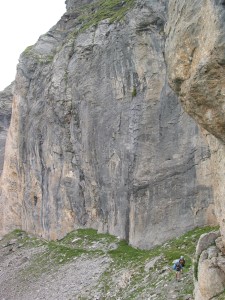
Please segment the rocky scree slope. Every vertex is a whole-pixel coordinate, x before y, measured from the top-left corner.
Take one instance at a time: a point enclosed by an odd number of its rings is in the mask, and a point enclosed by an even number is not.
[[[64,239],[50,242],[33,236],[21,231],[17,230],[5,236],[0,242],[0,298],[9,300],[22,299],[68,299],[114,299],[173,300],[191,300],[194,286],[192,279],[193,275],[192,260],[194,256],[196,244],[201,234],[213,229],[206,227],[196,229],[151,250],[139,250],[128,246],[126,242],[120,240],[116,237],[105,234],[97,234],[95,230],[89,229],[79,229],[68,234]],[[186,256],[186,264],[181,282],[175,281],[175,272],[171,270],[173,260],[179,257],[181,253]]]
[[[212,180],[211,152],[205,138],[195,123],[182,109],[175,94],[168,85],[164,55],[165,45],[164,27],[166,20],[167,1],[146,0],[140,1],[108,1],[67,1],[67,11],[58,23],[39,39],[35,45],[29,47],[21,54],[15,82],[12,117],[6,144],[4,167],[1,176],[1,188],[0,211],[4,213],[0,221],[0,233],[5,233],[17,227],[49,239],[61,238],[69,231],[82,227],[96,228],[100,232],[107,232],[126,239],[130,244],[143,248],[149,248],[197,226],[215,222],[213,189]]]

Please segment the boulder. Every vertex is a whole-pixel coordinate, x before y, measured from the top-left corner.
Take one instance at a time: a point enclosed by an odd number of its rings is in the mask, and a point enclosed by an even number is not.
[[[219,237],[220,233],[219,231],[214,231],[216,232],[211,232],[201,235],[201,236],[198,242],[196,249],[196,257],[200,257],[198,256],[211,245],[215,242],[215,240]]]
[[[202,251],[199,258],[198,263],[198,277],[195,283],[195,300],[209,300],[224,291],[225,287],[225,257],[216,246],[211,246],[207,249]]]
[[[217,295],[223,291],[225,287],[225,272],[220,268],[219,263],[217,259],[213,259],[208,256],[208,258],[202,257],[202,254],[200,257],[198,269],[198,290],[196,294],[195,300],[208,300]]]
[[[220,251],[221,251],[224,256],[225,254],[225,246],[222,240],[222,237],[218,237],[215,241],[216,245]]]

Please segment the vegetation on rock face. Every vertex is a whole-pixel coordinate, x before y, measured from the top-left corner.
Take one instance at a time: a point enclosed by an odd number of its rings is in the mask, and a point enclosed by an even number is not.
[[[83,32],[89,28],[93,26],[97,26],[101,21],[108,19],[109,23],[118,22],[122,20],[126,14],[135,4],[136,0],[100,0],[95,2],[81,7],[81,10],[75,11],[78,15],[77,20],[77,26],[68,36],[67,42],[73,42],[79,33]]]
[[[47,64],[52,62],[54,58],[54,55],[53,54],[49,55],[37,54],[34,50],[33,46],[28,46],[24,51],[22,54],[23,55],[26,57],[31,57],[37,62],[41,64]]]
[[[79,257],[84,260],[89,259],[95,259],[99,257],[106,257],[109,261],[108,267],[102,274],[95,287],[95,292],[103,298],[100,299],[145,299],[150,296],[159,300],[166,300],[169,292],[173,294],[176,299],[186,299],[185,297],[192,294],[193,290],[193,261],[195,253],[196,244],[201,234],[211,231],[212,227],[205,227],[203,228],[198,228],[187,233],[182,236],[167,242],[161,246],[156,247],[150,250],[143,250],[134,248],[129,245],[124,240],[120,240],[116,237],[106,234],[98,234],[96,230],[90,229],[81,229],[71,232],[63,239],[56,241],[48,241],[34,237],[22,231],[17,230],[5,236],[0,242],[0,248],[6,248],[12,245],[19,249],[31,249],[28,251],[36,251],[26,266],[20,272],[18,277],[22,283],[28,277],[36,280],[45,274],[53,273],[62,267],[68,265]],[[178,288],[175,279],[175,274],[172,269],[173,260],[178,258],[183,254],[186,259],[186,264],[182,278],[182,282]],[[90,299],[94,295],[80,294],[81,299]],[[74,269],[74,277],[77,273]]]
[[[137,93],[136,87],[133,87],[132,96],[132,97],[136,97]]]
[[[110,23],[122,20],[125,15],[135,4],[135,0],[100,0],[93,3],[86,5],[82,6],[80,10],[76,11],[78,15],[77,20],[77,26],[74,31],[69,33],[68,37],[68,41],[73,41],[78,34],[88,29],[89,27],[99,25],[97,24],[103,20],[108,19]],[[29,46],[24,50],[23,55],[27,57],[32,57],[33,59],[41,64],[45,64],[53,62],[54,55],[43,55],[37,54],[34,50],[33,46]]]
[[[23,53],[26,55],[29,55],[32,51],[33,45],[28,46],[26,49],[25,49]]]
[[[82,23],[82,27],[80,27],[84,30],[90,27],[91,26],[96,25],[101,21],[107,19],[109,19],[111,23],[115,21],[120,21],[125,15],[128,11],[130,9],[134,6],[136,0],[101,0],[94,3],[92,3],[83,7],[79,17],[78,16],[78,20]]]

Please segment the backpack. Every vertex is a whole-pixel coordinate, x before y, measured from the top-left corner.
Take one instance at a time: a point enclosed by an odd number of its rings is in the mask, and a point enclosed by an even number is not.
[[[182,268],[181,264],[178,262],[177,262],[173,265],[173,269],[177,271],[180,271]]]
[[[180,259],[179,262],[183,268],[185,265],[185,260],[184,259]]]

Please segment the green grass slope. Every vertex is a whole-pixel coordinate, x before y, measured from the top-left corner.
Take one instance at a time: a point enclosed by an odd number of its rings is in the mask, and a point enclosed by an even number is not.
[[[61,240],[55,241],[47,241],[37,238],[17,229],[4,237],[0,242],[0,249],[8,252],[4,252],[3,256],[18,252],[25,249],[34,253],[29,260],[28,264],[18,271],[19,282],[26,288],[26,278],[30,278],[37,281],[39,277],[58,271],[63,267],[69,266],[78,257],[83,260],[90,259],[95,259],[99,257],[106,257],[110,262],[105,270],[95,283],[95,287],[90,291],[80,291],[79,299],[94,299],[94,295],[98,295],[99,299],[149,299],[166,300],[175,299],[179,300],[186,299],[192,299],[193,287],[193,261],[195,253],[196,244],[201,234],[214,230],[216,228],[209,227],[197,228],[185,234],[162,245],[149,250],[143,250],[134,248],[127,244],[127,242],[107,234],[98,234],[96,230],[90,229],[81,229],[69,233],[66,237]],[[175,279],[175,273],[172,269],[172,264],[173,260],[178,258],[182,255],[186,258],[186,266],[182,275],[182,281],[178,283]],[[70,299],[75,299],[72,294]],[[76,270],[74,270],[74,276],[76,276]]]

